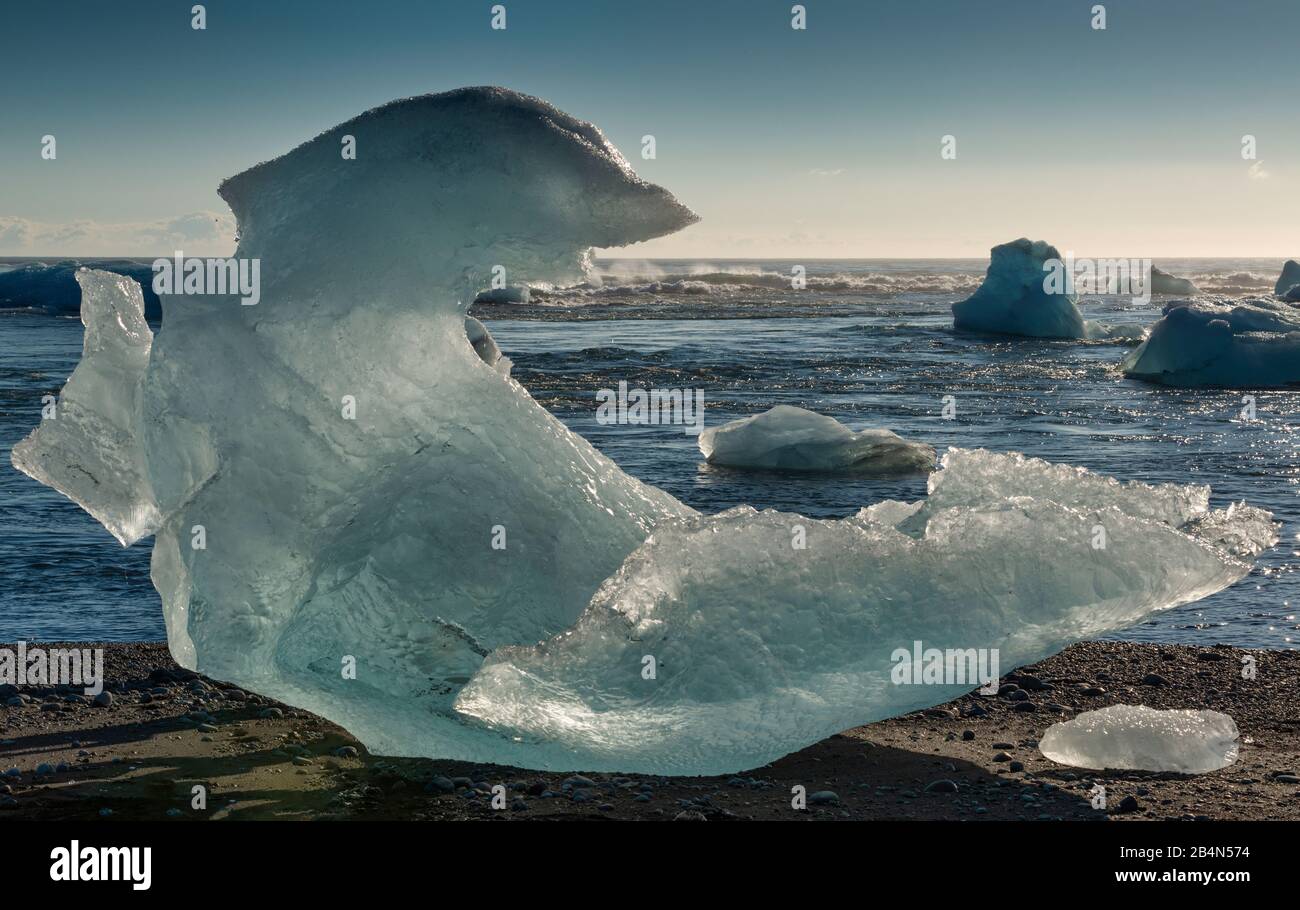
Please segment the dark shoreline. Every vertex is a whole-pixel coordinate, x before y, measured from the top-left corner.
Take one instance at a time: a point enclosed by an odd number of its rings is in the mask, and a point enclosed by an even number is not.
[[[103,647],[111,706],[100,708],[72,690],[22,688],[30,702],[13,707],[8,689],[0,696],[0,772],[17,767],[19,774],[0,777],[0,819],[106,819],[153,820],[197,818],[384,819],[692,819],[1251,820],[1300,818],[1300,651],[1091,642],[1003,677],[1028,695],[991,698],[968,695],[936,708],[848,730],[760,769],[716,777],[669,778],[641,775],[540,772],[461,762],[371,756],[347,732],[323,719],[178,668],[162,644],[75,643],[77,647]],[[1241,732],[1241,756],[1227,769],[1196,776],[1127,771],[1094,772],[1060,766],[1041,757],[1035,745],[1047,726],[1086,710],[1120,703],[1221,710],[1234,718]],[[811,795],[832,791],[800,812],[790,806],[796,784]],[[1106,787],[1108,808],[1098,811],[1089,804],[1094,783]],[[190,807],[195,784],[208,788],[207,810]],[[491,787],[504,784],[506,809],[492,809]],[[1255,658],[1256,678],[1242,678],[1241,657]],[[56,770],[38,776],[41,764]]]

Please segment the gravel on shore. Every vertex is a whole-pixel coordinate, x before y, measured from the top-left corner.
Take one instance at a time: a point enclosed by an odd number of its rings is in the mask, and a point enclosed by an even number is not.
[[[0,687],[0,819],[432,819],[535,820],[578,819],[725,820],[950,819],[986,820],[1300,819],[1300,652],[1097,642],[1076,645],[1049,659],[1006,675],[998,697],[969,694],[945,705],[846,731],[764,767],[717,777],[668,778],[648,775],[540,772],[471,763],[375,756],[341,728],[318,717],[177,667],[162,643],[75,644],[105,649],[106,696],[92,701],[73,688]],[[1112,704],[1143,704],[1158,708],[1207,708],[1230,714],[1241,731],[1239,761],[1222,770],[1197,776],[1131,771],[1091,771],[1058,765],[1042,757],[1036,745],[1048,725]],[[1242,676],[1243,657],[1254,660],[1254,679]],[[1105,808],[1093,808],[1100,787],[1106,794]],[[802,793],[806,808],[792,805]]]

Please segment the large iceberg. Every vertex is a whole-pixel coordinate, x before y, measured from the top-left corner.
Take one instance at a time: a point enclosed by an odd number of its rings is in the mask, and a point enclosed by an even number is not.
[[[698,446],[709,463],[733,467],[787,471],[830,471],[876,473],[928,472],[934,465],[935,451],[928,445],[907,440],[886,429],[869,428],[855,433],[833,418],[794,406],[778,405],[760,414],[733,421],[704,431],[699,438]]]
[[[1275,296],[1291,299],[1300,299],[1300,295],[1295,294],[1296,289],[1300,286],[1300,263],[1295,260],[1288,260],[1284,265],[1282,272],[1275,286]]]
[[[1178,301],[1165,306],[1163,317],[1153,326],[1146,341],[1129,353],[1122,363],[1122,370],[1128,376],[1173,386],[1247,388],[1281,387],[1300,384],[1300,309],[1271,299],[1200,298],[1193,301]]]
[[[139,518],[118,533],[124,543],[154,532],[152,576],[163,600],[170,650],[180,663],[329,716],[382,752],[528,760],[526,751],[470,731],[450,710],[450,699],[493,647],[543,638],[571,625],[595,590],[660,521],[693,513],[676,499],[625,474],[480,357],[466,336],[465,309],[499,266],[529,280],[571,284],[584,279],[590,248],[624,245],[674,231],[697,219],[669,193],[640,179],[598,130],[539,100],[501,89],[468,89],[395,102],[362,114],[282,156],[229,179],[219,189],[240,222],[237,259],[261,259],[261,303],[247,307],[234,296],[163,296],[164,324],[147,356],[118,359],[114,383],[97,391],[104,398],[141,387],[141,407],[124,415],[130,428],[103,436],[99,451],[67,442],[62,418],[45,421],[14,454],[15,465],[70,495],[97,516],[134,509]],[[82,272],[83,313],[107,334],[116,331],[113,313],[134,304],[120,285]],[[135,470],[124,490],[96,484],[96,464],[112,459]],[[105,369],[88,359],[69,382],[60,410],[74,398],[83,371]],[[356,160],[339,155],[345,134],[356,139]],[[340,675],[355,660],[357,679]]]
[[[990,264],[984,281],[972,296],[953,305],[954,328],[961,331],[1053,338],[1085,339],[1105,335],[1104,330],[1085,321],[1077,305],[1077,296],[1071,291],[1049,292],[1046,288],[1049,260],[1061,261],[1062,257],[1055,247],[1045,242],[1022,238],[992,248]]]
[[[839,522],[740,508],[709,518],[630,476],[541,408],[506,372],[485,328],[466,322],[465,308],[499,266],[526,283],[581,281],[591,247],[616,247],[671,232],[696,219],[664,189],[643,182],[598,131],[539,100],[497,88],[477,88],[398,101],[366,113],[220,186],[241,227],[237,257],[261,260],[260,304],[245,307],[238,296],[162,296],[166,330],[151,338],[137,287],[111,274],[79,272],[87,349],[52,415],[12,452],[15,466],[77,500],[125,543],[154,534],[152,577],[162,597],[170,649],[181,664],[318,713],[348,728],[374,752],[490,761],[524,767],[707,773],[755,766],[852,724],[942,702],[972,685],[888,685],[890,652],[917,639],[948,647],[1001,647],[1003,666],[1040,659],[1066,645],[1212,593],[1240,578],[1275,534],[1267,514],[1242,505],[1211,512],[1206,488],[1127,486],[1075,469],[993,453],[950,451],[922,503],[881,503]],[[356,139],[356,160],[339,156],[343,136]],[[1110,545],[1095,546],[1099,524]]]
[[[1145,706],[1118,705],[1082,713],[1068,721],[1051,725],[1041,739],[1039,749],[1046,758],[1061,764],[1090,769],[1127,769],[1188,774],[1198,774],[1221,769],[1237,761],[1239,730],[1230,716],[1212,710],[1156,709]]]

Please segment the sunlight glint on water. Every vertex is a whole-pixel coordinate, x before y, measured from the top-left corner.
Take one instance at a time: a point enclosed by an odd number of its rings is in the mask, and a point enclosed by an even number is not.
[[[1215,506],[1242,499],[1273,512],[1284,525],[1281,543],[1260,558],[1254,574],[1229,590],[1123,633],[1127,639],[1292,648],[1300,639],[1300,432],[1300,392],[1255,391],[1257,421],[1241,420],[1242,391],[1183,391],[1124,380],[1114,369],[1126,349],[1118,345],[1001,339],[953,334],[949,306],[978,286],[986,261],[806,262],[809,288],[794,292],[787,282],[793,262],[659,262],[603,261],[603,287],[535,293],[530,305],[483,305],[474,309],[515,364],[514,374],[540,402],[631,473],[708,513],[744,503],[822,517],[843,516],[882,498],[915,499],[924,495],[924,479],[817,477],[740,472],[704,466],[694,439],[675,427],[602,426],[595,421],[595,390],[618,386],[704,389],[708,426],[784,403],[828,413],[855,430],[875,424],[932,444],[1011,450],[1083,466],[1123,479],[1211,484]],[[0,310],[0,639],[134,640],[163,638],[159,600],[150,583],[148,545],[124,549],[78,507],[9,467],[8,451],[39,419],[41,395],[58,391],[80,356],[81,326],[75,318]],[[1156,264],[1220,294],[1257,293],[1270,288],[1279,264],[1260,260],[1166,260]],[[1087,318],[1149,324],[1158,316],[1160,300],[1142,308],[1125,299],[1091,297],[1082,302]],[[955,396],[956,420],[942,419],[942,399]]]

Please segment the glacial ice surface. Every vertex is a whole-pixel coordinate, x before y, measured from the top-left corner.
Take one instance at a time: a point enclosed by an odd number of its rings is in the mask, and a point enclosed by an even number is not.
[[[62,492],[103,524],[125,546],[155,531],[160,519],[145,466],[141,425],[143,383],[154,335],[145,320],[145,305],[140,284],[130,278],[109,272],[79,269],[74,276],[82,291],[81,319],[85,327],[82,358],[54,406],[37,430],[13,447],[11,461],[35,479]]]
[[[1201,297],[1193,301],[1178,301],[1165,306],[1163,317],[1153,326],[1147,340],[1128,354],[1121,365],[1126,375],[1172,386],[1246,388],[1277,387],[1300,384],[1300,309],[1278,300]]]
[[[1077,294],[1049,293],[1044,289],[1048,273],[1044,269],[1044,262],[1062,257],[1056,248],[1045,242],[1021,238],[992,248],[990,264],[984,281],[972,296],[953,305],[954,328],[960,331],[1039,337],[1080,339],[1104,336],[1104,330],[1085,321],[1077,306]]]
[[[798,407],[779,405],[760,414],[736,420],[704,431],[699,438],[699,447],[709,463],[734,467],[792,471],[846,471],[876,473],[928,471],[934,466],[935,450],[926,444],[906,440],[889,430],[874,428],[854,432],[833,418]]]
[[[1118,705],[1082,713],[1071,720],[1051,725],[1040,741],[1039,749],[1046,758],[1061,764],[1090,769],[1121,769],[1198,774],[1220,769],[1235,763],[1238,753],[1238,729],[1231,716],[1211,710],[1160,710],[1145,706]]]
[[[1152,612],[1199,599],[1243,576],[1250,556],[1276,539],[1268,514],[1245,506],[1211,512],[1206,487],[1126,485],[1085,471],[1015,455],[953,449],[930,480],[930,496],[918,503],[878,503],[843,521],[827,521],[745,507],[663,523],[600,589],[573,628],[537,645],[499,648],[455,700],[457,710],[524,742],[560,744],[583,754],[585,766],[671,773],[712,773],[754,767],[844,728],[941,703],[971,690],[975,685],[895,685],[891,679],[894,651],[920,640],[929,648],[998,648],[1002,667],[1023,665],[1056,652],[1069,643],[1127,626]],[[1107,531],[1106,547],[1093,546],[1098,524]],[[654,679],[645,678],[646,657],[653,658]]]
[[[696,218],[664,189],[643,182],[598,131],[537,99],[490,87],[408,99],[367,112],[220,186],[240,225],[238,256],[261,258],[261,303],[247,307],[235,296],[163,296],[165,330],[150,340],[138,286],[111,274],[79,273],[87,347],[56,412],[13,450],[14,465],[78,501],[125,543],[154,532],[152,578],[162,598],[170,649],[180,664],[317,713],[346,727],[376,753],[431,756],[532,767],[711,773],[754,767],[853,724],[943,702],[972,686],[892,686],[889,654],[919,638],[936,647],[999,647],[1007,668],[1216,591],[1241,577],[1275,534],[1266,514],[1242,505],[1211,512],[1204,488],[1125,486],[1086,472],[1010,455],[950,450],[922,503],[880,503],[838,522],[742,508],[704,517],[662,491],[637,481],[550,415],[494,361],[490,335],[466,320],[465,305],[499,265],[522,281],[572,284],[583,278],[590,248],[619,246],[675,231]],[[341,135],[355,135],[360,155],[345,161],[338,152]],[[1110,536],[1106,549],[1091,546],[1099,522]]]

